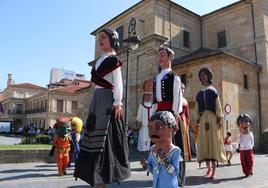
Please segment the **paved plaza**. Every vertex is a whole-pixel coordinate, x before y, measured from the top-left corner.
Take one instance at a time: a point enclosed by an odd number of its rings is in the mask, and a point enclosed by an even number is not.
[[[241,167],[238,153],[233,157],[232,166],[229,167],[221,165],[217,170],[217,180],[211,180],[204,177],[205,171],[205,164],[202,164],[200,169],[196,162],[187,162],[187,181],[185,187],[194,188],[227,188],[268,188],[268,180],[267,176],[268,172],[268,155],[260,154],[255,155],[254,175],[248,178],[243,178]],[[0,187],[11,188],[82,188],[91,187],[81,180],[75,181],[72,175],[74,167],[68,168],[68,175],[60,177],[57,176],[57,168],[55,163],[17,163],[13,164],[0,164]],[[133,187],[142,188],[147,188],[152,187],[151,175],[147,176],[140,166],[138,160],[137,153],[131,153],[131,165],[132,173],[131,177],[119,185],[116,183],[106,186],[109,188],[129,188]]]

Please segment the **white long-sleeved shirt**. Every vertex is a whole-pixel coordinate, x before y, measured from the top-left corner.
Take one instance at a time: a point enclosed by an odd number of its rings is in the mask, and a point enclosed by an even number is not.
[[[238,136],[238,138],[237,142],[240,146],[240,150],[249,150],[253,149],[254,143],[254,137],[252,132],[250,132],[246,134],[241,134],[241,132]]]
[[[176,113],[178,116],[181,111],[182,113],[182,96],[181,85],[181,81],[179,76],[175,76],[174,78],[173,91],[173,102],[172,109],[175,115]],[[161,81],[165,75],[171,71],[173,70],[171,68],[167,68],[167,69],[160,70],[162,71],[157,75],[156,80],[156,98],[158,102],[162,102]]]
[[[112,84],[113,84],[114,87],[113,92],[113,97],[114,99],[113,106],[120,106],[122,105],[123,89],[123,84],[121,71],[121,67],[119,67],[117,68],[111,72],[105,75],[103,78]],[[105,59],[110,56],[115,55],[117,54],[114,51],[109,53],[105,53],[101,56],[102,57],[98,59],[96,63],[95,67],[96,71],[98,68],[104,60]],[[104,88],[100,86],[98,86],[100,85],[95,85],[95,89],[100,88]]]

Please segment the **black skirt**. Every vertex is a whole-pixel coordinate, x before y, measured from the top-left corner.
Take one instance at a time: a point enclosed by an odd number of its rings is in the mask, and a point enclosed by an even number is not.
[[[87,129],[84,134],[84,139],[82,142],[81,148],[78,159],[75,165],[74,177],[79,178],[93,186],[100,182],[95,182],[95,174],[97,173],[102,179],[102,183],[108,184],[114,182],[119,182],[127,179],[130,175],[129,151],[125,127],[122,117],[118,120],[114,118],[114,111],[111,111],[112,104],[113,100],[111,91],[106,89],[99,89],[95,91],[95,93],[91,105],[90,110],[89,121],[87,121]],[[95,123],[89,127],[91,122]],[[98,141],[103,139],[103,143]]]

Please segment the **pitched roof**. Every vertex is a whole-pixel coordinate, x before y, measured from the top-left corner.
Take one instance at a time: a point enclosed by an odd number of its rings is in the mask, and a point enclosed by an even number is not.
[[[175,58],[174,59],[172,63],[172,65],[176,65],[191,61],[195,60],[200,59],[211,56],[221,53],[223,52],[220,50],[214,50],[206,48],[200,48],[198,49],[192,53],[187,55]]]
[[[146,1],[142,0],[140,1],[124,11],[113,18],[104,24],[93,31],[92,30],[91,35],[95,35],[97,31],[101,29],[102,28],[107,27],[108,24],[115,20],[119,17],[125,15],[123,14],[128,14],[129,10],[130,11],[144,2]],[[179,7],[187,12],[188,12],[197,16],[199,17],[201,16],[184,7],[176,3],[171,1],[172,0],[167,0],[168,2],[174,6],[175,6]]]
[[[64,93],[71,94],[76,94],[74,93],[78,90],[89,86],[89,84],[85,85],[87,86],[83,85],[82,86],[80,85],[71,85],[63,87],[51,89],[50,88],[49,92]]]
[[[16,88],[28,89],[37,90],[47,90],[47,88],[39,86],[34,84],[28,83],[24,83],[20,84],[14,84],[10,85],[11,87]]]
[[[201,59],[220,54],[224,54],[240,60],[246,63],[256,66],[256,64],[255,63],[238,56],[235,55],[223,50],[216,50],[205,48],[200,48],[198,49],[192,53],[191,54],[180,57],[174,59],[172,63],[172,66],[176,66],[177,65],[186,63],[192,61]]]
[[[77,93],[83,92],[89,90],[91,87],[91,85],[90,85],[86,87],[84,87],[75,91]]]

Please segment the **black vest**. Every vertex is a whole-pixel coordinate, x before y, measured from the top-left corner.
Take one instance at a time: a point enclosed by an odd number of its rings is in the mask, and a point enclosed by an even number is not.
[[[174,73],[171,71],[168,73],[162,78],[161,83],[161,91],[162,101],[157,101],[156,98],[156,77],[154,78],[153,91],[153,103],[163,102],[168,101],[173,101],[173,93],[174,77]]]
[[[217,90],[213,87],[203,91],[199,91],[196,97],[197,105],[198,103],[199,113],[200,113],[206,110],[207,110],[211,111],[215,113],[216,111],[216,99],[218,96]]]

